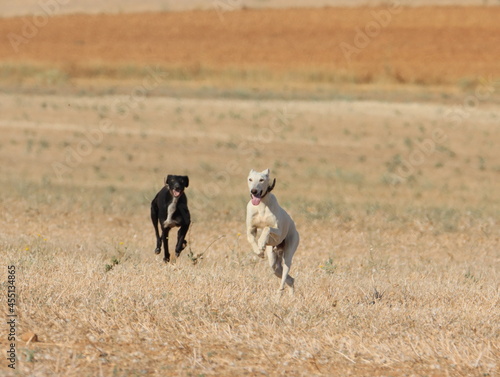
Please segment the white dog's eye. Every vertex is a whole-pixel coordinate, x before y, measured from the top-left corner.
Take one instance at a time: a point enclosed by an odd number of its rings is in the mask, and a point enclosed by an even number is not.
[[[264,182],[264,179],[260,179],[259,182]]]
[[[252,180],[253,179],[249,178],[249,181],[252,182]]]

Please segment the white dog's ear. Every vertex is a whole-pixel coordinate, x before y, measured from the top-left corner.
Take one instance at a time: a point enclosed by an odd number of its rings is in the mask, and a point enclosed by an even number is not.
[[[269,168],[265,170],[262,172],[262,173],[268,176],[270,175],[270,169]]]
[[[249,173],[249,175],[255,173],[255,170],[253,169],[251,169]]]

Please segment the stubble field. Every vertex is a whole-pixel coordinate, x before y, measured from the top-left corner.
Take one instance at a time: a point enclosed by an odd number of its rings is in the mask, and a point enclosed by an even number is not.
[[[36,332],[39,343],[18,342],[19,370],[34,376],[135,375],[428,375],[481,376],[498,374],[499,298],[498,173],[499,165],[496,135],[498,109],[487,105],[457,127],[445,123],[446,106],[348,102],[326,103],[149,98],[129,113],[113,113],[113,104],[125,97],[81,98],[11,95],[2,97],[2,227],[1,248],[8,264],[17,266],[19,333]],[[275,194],[296,220],[302,239],[291,270],[297,285],[295,296],[276,297],[278,282],[265,262],[252,255],[244,235],[244,208],[248,197],[245,180],[248,169],[269,167],[277,180]],[[154,253],[154,235],[149,219],[149,203],[167,173],[187,173],[192,181],[187,191],[194,221],[188,237],[189,246],[175,263],[166,266]],[[446,136],[407,177],[402,164],[417,161],[415,151],[429,141],[438,127]]]
[[[3,77],[0,98],[0,185],[1,289],[7,294],[7,266],[15,266],[17,358],[16,371],[9,369],[6,357],[0,364],[1,375],[60,376],[280,376],[348,375],[362,376],[499,376],[500,324],[499,141],[495,48],[479,47],[483,53],[477,64],[455,64],[440,82],[454,87],[462,77],[473,77],[443,101],[405,102],[360,101],[349,99],[328,101],[259,99],[259,92],[247,100],[207,98],[223,85],[251,90],[253,80],[283,93],[280,73],[251,76],[231,73],[229,64],[204,76],[188,67],[210,66],[210,59],[189,43],[177,44],[176,51],[186,50],[172,64],[151,58],[135,61],[139,74],[102,69],[128,63],[108,57],[105,42],[88,56],[102,56],[97,80],[67,47],[62,64],[57,57],[67,35],[54,33],[46,45],[43,33],[52,33],[51,27],[70,24],[83,15],[55,18],[27,46],[26,54],[12,55],[2,63],[34,68],[36,62],[57,67],[60,71],[14,71]],[[251,167],[260,170],[269,167],[277,182],[274,193],[296,221],[302,239],[290,274],[296,278],[296,294],[277,295],[278,282],[265,261],[253,255],[245,237],[246,176]],[[187,193],[193,220],[186,249],[175,262],[166,266],[153,252],[155,243],[148,205],[168,173],[190,175]],[[392,89],[415,83],[417,77],[438,77],[444,66],[465,60],[459,55],[446,63],[423,65],[400,83],[391,76]],[[315,91],[322,85],[338,90],[336,82],[301,77],[296,88]],[[200,90],[204,97],[161,95],[172,86]],[[284,44],[277,72],[293,72],[298,66],[288,65]],[[9,349],[7,325],[0,327],[2,355]],[[263,54],[256,71],[275,70]],[[491,20],[480,26],[468,21],[464,24],[481,35]],[[186,15],[171,21],[171,30],[182,30]],[[171,67],[187,63],[187,79]],[[381,78],[367,81],[375,94]],[[114,85],[122,80],[121,95],[114,94]],[[93,30],[106,26],[104,14]],[[304,72],[318,72],[313,61]],[[227,12],[224,25],[235,22]],[[154,34],[143,34],[143,41],[151,40]],[[381,36],[372,45],[388,42]],[[135,49],[120,47],[132,56]],[[237,42],[227,45],[237,52]],[[434,66],[434,76],[424,72]],[[248,65],[242,72],[256,72]],[[359,77],[354,64],[353,77]]]

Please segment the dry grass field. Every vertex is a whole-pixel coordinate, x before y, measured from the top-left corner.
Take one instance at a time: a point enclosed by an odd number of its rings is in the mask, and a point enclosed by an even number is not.
[[[114,106],[126,97],[83,97],[2,95],[2,102],[1,250],[7,265],[16,265],[18,333],[36,332],[38,343],[18,342],[19,371],[24,375],[97,376],[175,375],[188,376],[215,375],[498,376],[499,338],[499,203],[498,108],[484,103],[460,124],[446,124],[447,106],[345,101],[331,103],[147,98],[129,112],[120,112]],[[296,220],[302,239],[291,273],[296,277],[296,295],[276,296],[278,282],[265,262],[253,256],[244,236],[244,208],[248,197],[245,180],[248,169],[269,167],[277,178],[276,195]],[[194,221],[188,237],[189,246],[174,264],[166,265],[153,253],[154,237],[148,214],[150,201],[166,173],[184,173],[190,176],[189,198]],[[420,161],[415,153],[439,127],[447,137]],[[398,169],[406,161],[418,162],[411,176]],[[3,361],[2,374],[14,376]]]
[[[9,266],[15,266],[15,307],[0,300],[4,315],[0,329],[0,376],[356,376],[454,376],[497,377],[500,373],[500,220],[499,85],[498,8],[406,8],[349,66],[329,45],[354,38],[353,29],[371,21],[369,9],[288,10],[225,12],[222,21],[215,12],[201,12],[53,17],[17,54],[4,38],[0,43],[0,287],[3,298],[9,291]],[[302,239],[290,274],[296,278],[295,294],[276,295],[279,282],[265,261],[253,255],[245,237],[246,176],[249,170],[269,168],[278,181],[274,193],[295,220]],[[168,173],[189,175],[188,199],[193,220],[186,250],[168,266],[154,253],[155,239],[149,216],[149,204]],[[16,370],[9,367],[9,309],[15,313]],[[22,28],[22,18],[0,19],[0,35]],[[315,39],[326,30],[337,39]],[[321,22],[324,13],[339,22]],[[302,50],[295,54],[289,50],[294,44]]]

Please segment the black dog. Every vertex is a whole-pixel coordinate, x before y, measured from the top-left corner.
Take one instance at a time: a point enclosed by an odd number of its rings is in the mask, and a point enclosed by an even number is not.
[[[168,247],[168,235],[171,228],[176,227],[180,227],[177,238],[177,242],[175,250],[176,256],[178,257],[187,244],[185,237],[188,231],[190,224],[190,214],[187,204],[187,198],[183,190],[189,186],[189,178],[186,176],[168,175],[166,179],[165,185],[156,195],[151,204],[151,217],[155,230],[157,241],[157,245],[154,253],[158,255],[161,251],[161,246],[163,241],[164,253],[163,261],[170,262],[170,255]],[[158,227],[159,221],[162,233],[160,237]]]

